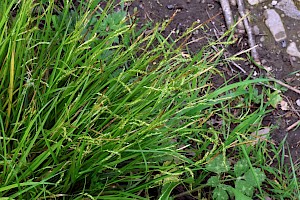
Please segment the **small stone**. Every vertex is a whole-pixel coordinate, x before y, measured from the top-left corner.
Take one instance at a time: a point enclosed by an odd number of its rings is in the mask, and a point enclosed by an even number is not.
[[[264,59],[262,59],[261,62],[262,65],[266,64],[268,62]]]
[[[285,40],[287,37],[284,26],[278,13],[273,9],[268,9],[264,11],[264,15],[266,18],[265,23],[266,25],[270,30],[276,42],[279,42]]]
[[[185,1],[188,3],[189,3],[192,1],[190,0]]]
[[[256,4],[264,2],[266,0],[248,0],[248,3],[251,5],[256,5]]]
[[[264,42],[265,41],[265,37],[263,35],[260,39],[260,42]]]
[[[254,35],[259,35],[260,31],[257,25],[256,25],[252,27],[254,28],[253,29]]]
[[[287,48],[286,52],[291,56],[297,57],[300,58],[300,53],[297,47],[295,42],[291,42]]]
[[[259,0],[248,0],[248,3],[251,5],[255,5],[259,3]]]
[[[268,67],[265,67],[265,70],[269,72],[272,70],[272,66]]]
[[[276,6],[278,2],[278,1],[273,0],[271,3],[272,6]]]
[[[167,9],[172,10],[176,7],[175,6],[171,4],[169,4],[165,7],[167,7]]]
[[[297,99],[296,102],[297,106],[299,106],[300,108],[300,99]]]
[[[209,9],[210,10],[214,9],[215,5],[214,7],[214,4],[208,3],[207,5]]]
[[[139,4],[139,8],[144,9],[144,8],[143,4]]]
[[[280,103],[281,107],[281,109],[285,111],[289,110],[289,107],[287,102],[282,100]]]

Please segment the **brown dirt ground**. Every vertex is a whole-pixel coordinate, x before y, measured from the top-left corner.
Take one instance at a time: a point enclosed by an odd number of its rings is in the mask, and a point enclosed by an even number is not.
[[[179,36],[189,27],[194,23],[202,23],[204,28],[194,32],[189,41],[195,41],[188,46],[191,54],[195,53],[208,43],[209,38],[216,38],[223,34],[226,30],[224,18],[222,14],[222,10],[218,0],[136,0],[129,6],[129,12],[133,13],[133,9],[137,9],[138,26],[141,26],[150,22],[154,24],[169,19],[174,16],[172,21],[163,34],[168,35],[173,31],[172,37],[175,38]],[[262,6],[268,5],[268,2],[258,7],[251,7],[247,5],[254,17],[251,22],[257,25],[263,32],[256,36],[257,43],[261,45],[258,49],[261,60],[263,60],[265,66],[272,66],[272,74],[278,79],[294,87],[300,85],[299,78],[295,74],[291,75],[289,74],[296,71],[295,64],[291,62],[291,58],[285,53],[285,49],[275,42],[269,32],[264,28],[262,11],[263,12]],[[272,132],[272,138],[278,145],[286,136],[286,143],[290,148],[292,157],[294,162],[298,163],[298,159],[300,151],[300,128],[293,131],[285,131],[288,126],[300,119],[300,108],[294,103],[300,96],[294,92],[289,90],[284,93],[284,100],[289,102],[291,109],[287,111],[283,111],[279,108],[275,110],[265,118],[264,125],[269,126],[274,125],[279,127]],[[230,46],[228,52],[232,54],[248,48],[247,43],[247,35],[237,35],[240,42]],[[258,74],[263,73],[249,62],[237,63],[248,72],[248,74],[256,70]],[[265,42],[261,42],[261,36],[266,37]],[[229,70],[224,69],[230,77]],[[236,13],[237,8],[233,8],[234,13]],[[235,73],[241,72],[235,68]],[[221,81],[216,78],[216,82]]]

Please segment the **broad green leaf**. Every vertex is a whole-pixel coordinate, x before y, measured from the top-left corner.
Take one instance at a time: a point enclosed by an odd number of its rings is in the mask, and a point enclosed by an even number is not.
[[[217,173],[220,173],[229,171],[230,167],[230,163],[226,157],[225,159],[223,155],[219,155],[211,161],[206,165],[206,169],[209,171]]]
[[[246,159],[242,159],[238,161],[234,166],[234,173],[236,177],[238,177],[245,173],[249,168],[249,166]]]
[[[243,180],[236,180],[235,183],[235,188],[244,194],[250,197],[252,197],[254,189],[250,184]]]
[[[248,183],[252,186],[259,187],[265,179],[266,177],[264,173],[264,172],[260,171],[262,170],[258,168],[254,168],[253,171],[251,169],[246,172],[245,175],[245,181],[247,181],[247,183]]]
[[[234,193],[235,197],[236,200],[253,200],[251,198],[245,195],[237,189],[233,188],[231,188],[232,192]]]
[[[219,187],[218,187],[214,189],[213,192],[213,199],[218,200],[227,200],[229,199],[228,195],[226,191]]]
[[[226,191],[227,191],[228,196],[229,194],[229,199],[234,199],[234,194],[232,190],[233,187],[229,185],[223,184],[219,184],[221,185],[217,186]]]
[[[209,178],[207,182],[207,185],[214,187],[217,187],[220,183],[219,176],[213,176]]]
[[[275,108],[277,108],[277,106],[282,100],[282,98],[278,92],[279,91],[276,91],[268,95],[269,97],[268,99],[270,104]]]

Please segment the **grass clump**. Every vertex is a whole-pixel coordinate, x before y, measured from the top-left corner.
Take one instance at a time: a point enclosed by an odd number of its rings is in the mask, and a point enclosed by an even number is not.
[[[259,164],[254,156],[250,156],[254,148],[245,145],[249,140],[247,135],[259,129],[268,104],[264,100],[264,94],[253,96],[256,83],[266,81],[266,79],[246,80],[216,88],[212,82],[212,76],[219,73],[216,68],[223,54],[214,55],[208,46],[194,56],[187,56],[177,49],[162,36],[157,25],[150,34],[136,32],[134,25],[128,22],[123,2],[117,5],[120,11],[113,11],[115,5],[113,1],[106,2],[103,7],[97,6],[101,1],[82,1],[75,4],[67,0],[58,4],[54,1],[5,1],[1,3],[0,40],[1,45],[0,56],[1,63],[0,74],[0,152],[1,156],[0,167],[1,197],[32,199],[39,198],[43,199],[61,197],[76,199],[86,198],[97,199],[146,199],[159,197],[164,200],[172,197],[174,188],[180,186],[186,187],[186,191],[197,191],[199,195],[208,195],[199,188],[210,187],[206,182],[211,175],[206,166],[216,155],[231,156],[232,152],[238,152],[238,157],[246,158],[249,167]],[[217,172],[219,176],[228,171]],[[255,98],[256,107],[252,107]]]

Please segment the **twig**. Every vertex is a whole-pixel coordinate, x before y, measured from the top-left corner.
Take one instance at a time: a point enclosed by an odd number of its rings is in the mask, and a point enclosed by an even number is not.
[[[255,47],[256,46],[254,37],[252,31],[251,26],[250,28],[249,22],[247,18],[245,13],[245,9],[244,5],[243,0],[237,0],[238,9],[239,13],[243,19],[243,21],[248,37],[248,42],[251,49],[251,54],[255,61],[255,62],[260,63],[260,61],[258,53]]]
[[[269,77],[270,80],[275,82],[280,85],[285,87],[299,94],[300,94],[300,90],[289,85],[285,83],[284,83],[281,81],[271,77]]]
[[[233,24],[234,22],[231,9],[228,0],[220,0],[220,2],[223,12],[225,19],[226,24],[228,29],[230,29],[230,28]]]
[[[300,124],[300,120],[298,120],[298,121],[294,123],[285,130],[288,131],[289,131],[296,127],[296,126]]]

